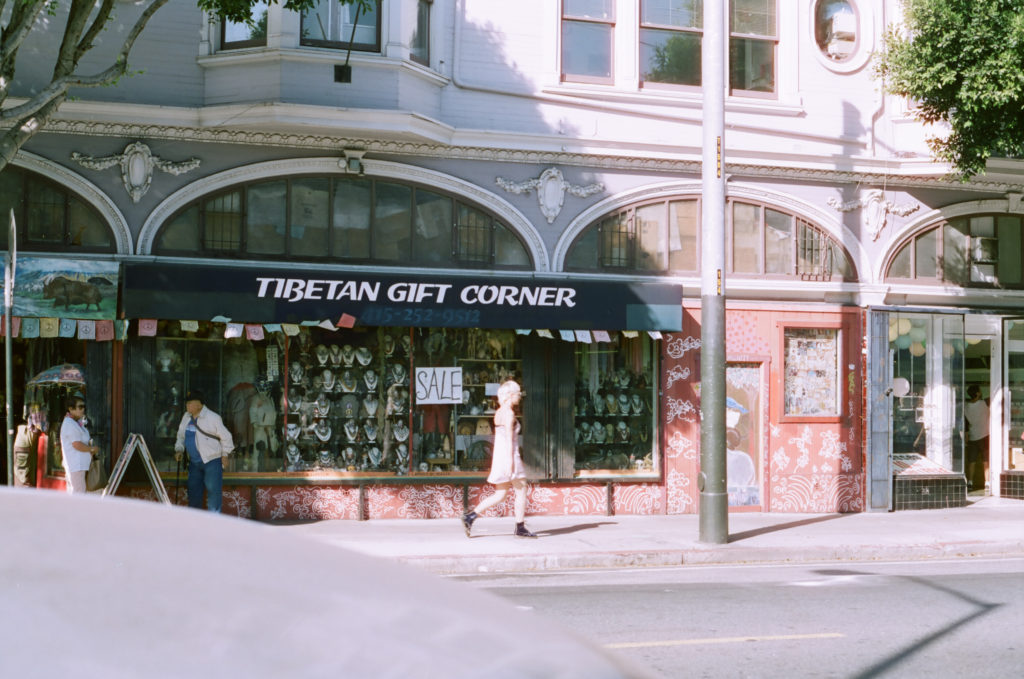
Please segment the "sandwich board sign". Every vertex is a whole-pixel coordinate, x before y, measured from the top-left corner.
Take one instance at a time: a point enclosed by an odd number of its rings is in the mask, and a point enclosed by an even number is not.
[[[133,454],[137,451],[159,501],[165,504],[172,504],[167,493],[147,445],[141,434],[131,433],[127,439],[120,455],[114,465],[107,485],[103,492],[103,496],[114,495],[122,479]]]

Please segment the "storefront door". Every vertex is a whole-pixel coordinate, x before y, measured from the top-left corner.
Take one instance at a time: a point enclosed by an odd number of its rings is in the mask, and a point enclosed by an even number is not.
[[[918,474],[926,471],[964,473],[964,320],[961,314],[937,314],[898,312],[890,314],[889,333],[893,380],[892,403],[892,452],[895,471],[913,468]]]
[[[1024,318],[1006,318],[1003,322],[1003,375],[1005,396],[1002,409],[1005,435],[1003,445],[992,449],[998,452],[998,466],[993,474],[990,466],[990,478],[998,484],[1000,470],[1024,470]],[[993,494],[1000,491],[993,485]]]

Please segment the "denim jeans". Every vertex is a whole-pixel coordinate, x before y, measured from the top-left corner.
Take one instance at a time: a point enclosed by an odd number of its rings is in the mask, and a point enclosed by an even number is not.
[[[195,508],[202,508],[203,492],[205,488],[207,496],[207,507],[209,511],[220,513],[222,506],[222,496],[223,458],[219,457],[209,462],[204,463],[198,455],[190,455],[187,484],[189,506]]]

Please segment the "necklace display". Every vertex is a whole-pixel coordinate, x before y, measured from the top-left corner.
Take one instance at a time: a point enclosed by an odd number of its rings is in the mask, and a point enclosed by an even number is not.
[[[341,350],[341,355],[342,361],[345,367],[353,367],[355,360],[355,349],[350,345],[345,345]]]
[[[319,366],[325,366],[328,364],[329,356],[329,351],[325,345],[320,344],[315,347],[314,354],[316,361]]]
[[[357,391],[357,384],[356,379],[351,370],[346,370],[342,375],[340,382],[340,391],[344,393],[351,393]]]
[[[331,345],[329,349],[329,360],[330,364],[334,367],[340,367],[342,363],[341,352],[341,348],[337,345]]]
[[[377,389],[378,379],[376,372],[370,369],[363,374],[364,383],[368,391],[372,392]]]
[[[317,424],[314,428],[314,434],[318,440],[325,443],[331,440],[332,436],[332,428],[327,420],[319,420]]]
[[[409,427],[403,422],[398,422],[393,429],[393,435],[396,441],[403,442],[409,439]]]
[[[314,404],[314,418],[319,419],[328,417],[331,408],[331,404],[324,393],[321,393],[316,400]]]
[[[377,440],[378,432],[378,426],[372,421],[368,420],[363,426],[363,432],[367,441],[374,442]]]
[[[320,449],[318,457],[318,462],[322,468],[333,468],[333,455],[329,449]]]
[[[378,400],[373,394],[365,398],[363,402],[364,414],[369,417],[375,417],[379,404]]]
[[[349,442],[356,442],[358,439],[359,431],[359,427],[355,420],[347,420],[344,426],[344,431],[346,438]]]
[[[301,452],[297,445],[292,443],[286,447],[287,471],[301,471],[305,466],[303,461],[301,458]]]

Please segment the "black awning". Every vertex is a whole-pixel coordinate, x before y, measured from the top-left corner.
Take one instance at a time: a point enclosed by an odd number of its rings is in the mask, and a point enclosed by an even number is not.
[[[375,326],[522,328],[679,331],[682,324],[682,286],[671,284],[458,274],[413,275],[328,271],[305,268],[265,268],[187,264],[126,263],[123,282],[123,308],[127,317],[188,320],[209,320],[220,316],[245,323],[296,323],[329,320],[337,324],[343,315],[356,325]]]

